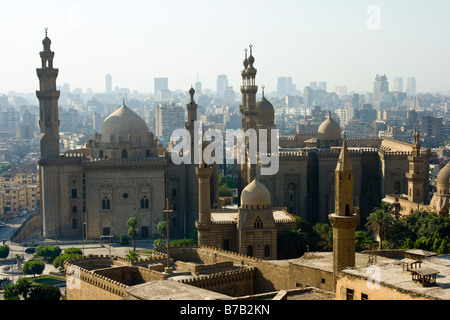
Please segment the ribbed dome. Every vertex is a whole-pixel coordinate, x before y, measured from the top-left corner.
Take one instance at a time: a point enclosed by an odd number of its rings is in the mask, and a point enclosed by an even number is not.
[[[318,138],[322,140],[339,140],[341,137],[341,130],[339,125],[336,121],[331,118],[331,113],[329,113],[328,117],[320,126],[318,130]]]
[[[450,186],[450,162],[440,170],[437,176],[437,180],[436,181],[438,186],[444,187],[445,188],[449,188]]]
[[[127,142],[129,136],[133,137],[133,140],[145,143],[149,141],[149,130],[147,125],[141,117],[133,111],[124,105],[123,105],[107,117],[102,124],[99,132],[101,136],[100,142],[107,143],[111,143],[111,135],[114,136],[114,141],[117,142],[119,136]]]
[[[254,206],[258,205],[262,207],[262,206],[269,207],[271,206],[271,197],[269,192],[267,188],[260,182],[256,178],[252,182],[245,187],[241,194],[241,207],[250,206]]]
[[[274,121],[275,114],[273,105],[263,96],[262,97],[256,104],[258,112],[258,119],[263,121],[265,122],[269,121],[273,123]]]

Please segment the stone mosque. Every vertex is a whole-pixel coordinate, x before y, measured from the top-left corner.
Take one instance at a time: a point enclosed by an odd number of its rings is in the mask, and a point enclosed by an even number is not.
[[[279,138],[279,150],[268,150],[279,155],[279,172],[273,175],[262,175],[260,165],[248,163],[249,154],[247,149],[245,164],[238,164],[239,207],[235,209],[218,208],[218,165],[175,164],[140,116],[124,104],[105,119],[98,133],[81,149],[60,154],[58,106],[59,92],[56,88],[57,69],[53,65],[54,52],[50,50],[51,42],[46,33],[41,54],[42,66],[36,70],[41,86],[36,93],[39,100],[41,156],[39,160],[43,236],[50,239],[77,238],[98,239],[103,236],[118,237],[127,233],[127,219],[137,217],[140,238],[151,238],[157,235],[156,228],[159,222],[165,220],[166,198],[171,210],[170,221],[171,238],[183,238],[186,233],[198,230],[199,244],[242,253],[265,259],[275,259],[277,238],[283,231],[291,228],[295,223],[294,214],[310,222],[329,222],[329,215],[336,206],[335,171],[344,141],[352,171],[353,197],[348,206],[358,208],[359,224],[365,223],[368,214],[388,195],[403,195],[412,203],[428,205],[429,201],[428,165],[431,154],[430,150],[420,147],[417,134],[414,145],[380,137],[346,138],[330,113],[316,132],[306,133],[298,132],[293,136]],[[249,56],[246,49],[242,72],[241,101],[242,130],[255,129],[258,135],[261,129],[276,129],[274,106],[263,96],[257,101],[257,93],[255,59],[250,45]],[[197,105],[194,100],[195,91],[191,88],[187,112],[186,130],[192,132],[197,116]]]

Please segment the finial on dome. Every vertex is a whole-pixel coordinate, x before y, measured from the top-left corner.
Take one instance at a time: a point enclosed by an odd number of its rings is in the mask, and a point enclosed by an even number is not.
[[[48,29],[49,28],[45,27],[45,35],[47,38],[47,33]]]
[[[250,51],[250,55],[248,59],[249,64],[252,66],[255,60],[252,54],[252,49],[253,45],[251,44],[249,44]]]
[[[264,97],[264,91],[265,87],[266,86],[262,85],[262,97]]]
[[[125,103],[125,101],[123,97],[123,106],[125,107],[126,106]]]

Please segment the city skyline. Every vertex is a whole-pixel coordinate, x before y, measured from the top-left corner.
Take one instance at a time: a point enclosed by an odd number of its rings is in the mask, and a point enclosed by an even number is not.
[[[450,67],[446,60],[450,52],[450,46],[440,36],[450,30],[450,24],[445,15],[450,6],[446,1],[366,1],[248,1],[244,2],[230,1],[223,6],[219,2],[190,1],[132,1],[126,11],[118,1],[79,2],[70,4],[47,1],[40,2],[24,1],[8,3],[0,14],[0,29],[5,43],[13,44],[0,52],[2,75],[0,79],[0,92],[34,92],[38,87],[36,68],[40,66],[36,54],[43,49],[41,43],[46,27],[55,53],[55,67],[60,69],[58,86],[69,83],[72,88],[91,89],[97,92],[105,92],[105,75],[112,75],[112,87],[125,87],[145,93],[153,93],[154,78],[163,77],[169,78],[169,90],[187,89],[199,79],[204,88],[215,90],[218,74],[227,74],[229,85],[238,93],[241,82],[240,75],[245,48],[252,44],[258,76],[258,86],[264,85],[267,92],[277,92],[277,77],[291,77],[299,92],[311,82],[327,82],[328,91],[334,91],[335,86],[346,85],[348,92],[372,92],[373,82],[377,74],[386,74],[391,87],[396,77],[417,78],[417,92],[450,91],[450,80],[446,78]]]

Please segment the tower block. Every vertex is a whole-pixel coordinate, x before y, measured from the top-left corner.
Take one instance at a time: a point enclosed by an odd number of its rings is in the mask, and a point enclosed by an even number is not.
[[[345,137],[335,172],[335,213],[329,215],[329,219],[333,229],[333,271],[335,280],[340,269],[355,266],[355,230],[360,217],[359,212],[359,207],[353,205],[353,172],[348,149],[346,143]]]
[[[58,69],[53,68],[53,64],[54,52],[50,50],[51,41],[47,36],[47,30],[46,28],[45,37],[42,42],[43,46],[43,50],[40,54],[42,64],[41,68],[36,69],[40,84],[40,90],[37,90],[36,93],[39,103],[40,117],[39,115],[40,137],[40,141],[41,157],[44,158],[60,157],[59,121],[58,114],[58,100],[60,95],[60,91],[56,89],[56,79],[58,75]]]

